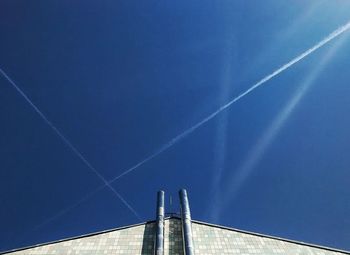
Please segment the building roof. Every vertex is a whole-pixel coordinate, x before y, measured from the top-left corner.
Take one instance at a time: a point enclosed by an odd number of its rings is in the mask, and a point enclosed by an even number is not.
[[[319,255],[338,254],[350,254],[350,252],[276,237],[261,234],[218,225],[192,220],[193,236],[196,254],[279,254],[315,254]],[[40,255],[59,254],[85,254],[93,252],[96,254],[107,254],[104,252],[114,251],[114,254],[153,254],[153,242],[155,234],[155,221],[148,221],[142,223],[111,229],[74,237],[41,244],[8,251],[0,253],[1,254],[24,255],[29,255],[33,254]],[[165,254],[182,254],[182,243],[181,220],[178,216],[171,216],[166,218],[165,223]]]

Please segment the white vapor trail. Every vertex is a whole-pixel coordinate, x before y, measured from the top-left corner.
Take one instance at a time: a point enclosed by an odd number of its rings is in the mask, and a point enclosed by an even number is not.
[[[152,154],[146,158],[109,181],[111,183],[117,180],[127,174],[131,172],[160,154],[168,149],[178,142],[183,138],[190,134],[203,125],[212,119],[224,110],[229,107],[236,102],[273,78],[300,61],[335,38],[350,29],[350,21],[334,31],[322,40],[312,47],[279,68],[256,83],[247,90],[242,93],[233,99],[205,118],[182,133],[175,137]]]
[[[16,90],[27,102],[35,111],[45,122],[45,123],[51,127],[51,128],[62,140],[82,161],[104,184],[104,185],[108,187],[121,202],[140,220],[141,219],[137,212],[133,209],[131,205],[123,198],[97,170],[91,164],[78,150],[59,130],[40,110],[30,99],[16,84],[0,67],[0,72]]]
[[[81,204],[86,201],[98,191],[106,187],[103,183],[101,186],[100,186],[88,193],[83,197],[79,200],[73,204],[60,210],[53,215],[47,218],[43,221],[30,229],[19,235],[17,234],[16,240],[17,239],[19,243],[20,242],[27,239],[28,236],[31,232],[36,231],[46,225],[50,223],[63,215],[77,207]]]
[[[250,93],[254,90],[290,67],[303,59],[335,38],[347,31],[350,27],[350,20],[349,22],[337,29],[315,45],[301,54],[279,68],[256,83],[246,91],[237,96],[204,119],[183,132],[171,140],[149,156],[135,165],[126,170],[108,182],[104,182],[106,186],[135,170],[171,147],[178,142],[183,138],[190,134],[220,113],[231,105]],[[78,205],[87,199],[88,197],[97,192],[102,188],[98,186],[98,188],[91,192],[88,196],[81,199],[81,200],[69,207],[60,211],[57,215],[52,217],[53,218],[59,217]],[[42,115],[39,110],[39,115]],[[34,109],[37,109],[34,105]],[[23,96],[27,98],[24,94]],[[0,71],[4,74],[1,70]]]
[[[225,178],[225,182],[228,183],[227,188],[222,190],[221,194],[229,194],[226,196],[221,196],[223,199],[221,207],[215,207],[215,213],[219,218],[221,214],[236,197],[240,189],[245,183],[263,157],[266,152],[275,139],[286,124],[286,122],[298,106],[300,102],[317,80],[319,75],[324,69],[337,51],[341,48],[347,38],[348,35],[343,37],[330,47],[326,53],[320,58],[318,63],[299,86],[299,87],[294,94],[274,119],[263,134],[259,140],[255,143],[254,147],[247,157],[233,174]]]
[[[51,222],[58,218],[62,215],[75,208],[87,200],[98,191],[106,187],[105,185],[102,185],[100,186],[94,190],[88,193],[78,201],[75,203],[57,212],[56,213],[56,214],[48,218],[44,221],[34,227],[32,230],[36,230],[41,228],[42,226],[46,225]]]

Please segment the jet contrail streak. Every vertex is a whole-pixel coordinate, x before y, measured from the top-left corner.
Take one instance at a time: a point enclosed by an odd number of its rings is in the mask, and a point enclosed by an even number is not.
[[[57,218],[58,218],[62,215],[75,208],[87,200],[98,191],[101,190],[106,187],[106,185],[102,185],[88,193],[78,201],[75,203],[59,211],[54,215],[46,219],[46,220],[39,224],[35,226],[32,230],[34,231],[41,228],[43,226],[53,221]]]
[[[22,241],[27,239],[28,236],[31,232],[36,231],[46,225],[50,223],[63,215],[72,210],[87,200],[98,191],[101,190],[107,186],[103,184],[100,186],[88,193],[83,197],[79,200],[73,204],[67,207],[60,210],[53,215],[47,218],[43,221],[27,231],[23,232],[25,233],[17,234],[17,236],[18,242],[22,242]]]
[[[203,125],[212,119],[217,115],[227,108],[231,106],[231,105],[250,93],[254,90],[284,71],[300,61],[335,38],[350,29],[350,21],[334,31],[322,40],[312,47],[279,68],[256,83],[247,90],[242,93],[230,101],[208,116],[179,135],[174,138],[152,154],[146,158],[109,181],[111,183],[117,180],[127,174],[133,171],[150,160],[157,156],[171,147],[178,142],[183,138],[190,134]]]
[[[149,156],[132,167],[123,172],[119,175],[106,183],[110,184],[119,179],[125,175],[133,171],[142,165],[146,163],[171,147],[178,142],[183,138],[188,135],[207,122],[234,103],[251,92],[255,89],[285,70],[301,60],[313,52],[326,44],[338,36],[350,29],[350,21],[330,34],[321,41],[311,48],[307,50],[278,69],[272,73],[268,75],[256,83],[250,88],[233,99],[224,105],[204,119],[174,138],[164,145],[159,149]],[[86,200],[93,194],[99,191],[102,188],[100,187],[91,192],[88,196],[84,197],[75,204],[67,208],[60,211],[57,215],[51,218],[57,218],[75,207],[82,202]],[[0,68],[0,71],[14,86],[22,95],[33,107],[43,119],[45,117],[30,101],[25,94],[21,92],[2,70]],[[104,182],[106,187],[108,185]]]
[[[0,72],[9,82],[16,90],[27,102],[35,111],[45,122],[45,123],[51,127],[51,128],[62,140],[82,161],[104,184],[104,185],[108,187],[121,202],[140,220],[141,219],[139,215],[137,213],[130,205],[110,184],[91,164],[78,150],[56,127],[54,125],[39,109],[30,99],[16,84],[0,67]]]

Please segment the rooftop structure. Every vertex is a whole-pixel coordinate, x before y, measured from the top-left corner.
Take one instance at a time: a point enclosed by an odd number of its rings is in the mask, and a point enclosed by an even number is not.
[[[1,254],[22,255],[52,255],[56,254],[63,255],[73,254],[86,255],[123,254],[162,255],[187,255],[198,254],[202,255],[217,254],[241,254],[248,255],[253,254],[276,255],[331,255],[350,254],[349,252],[273,237],[193,220],[191,218],[187,194],[186,190],[180,190],[181,216],[176,216],[164,217],[164,192],[158,192],[157,211],[157,216],[156,220],[138,224],[90,234],[24,248],[6,252]]]

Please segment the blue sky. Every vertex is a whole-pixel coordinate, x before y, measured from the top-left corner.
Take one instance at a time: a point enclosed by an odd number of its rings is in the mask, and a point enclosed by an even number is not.
[[[202,120],[260,80],[317,43],[339,27],[350,21],[350,2],[344,0],[284,1],[275,0],[259,1],[73,1],[33,1],[3,0],[0,4],[0,67],[106,180],[110,180],[156,152],[175,137]],[[188,189],[193,218],[266,234],[343,249],[350,250],[350,209],[349,166],[350,94],[348,65],[350,54],[350,32],[345,32],[234,104],[159,155],[111,184],[144,220],[154,219],[156,190],[163,189],[175,199],[172,207],[167,203],[167,212],[178,212],[177,191],[183,187]],[[0,207],[0,251],[138,222],[134,214],[107,188],[103,188],[76,206],[79,201],[103,183],[35,111],[5,78],[0,76]]]

